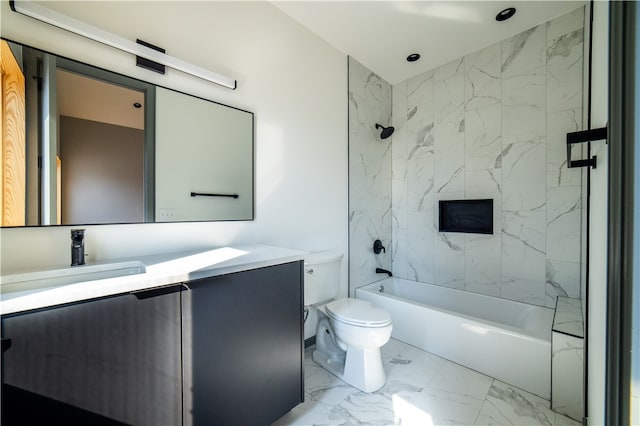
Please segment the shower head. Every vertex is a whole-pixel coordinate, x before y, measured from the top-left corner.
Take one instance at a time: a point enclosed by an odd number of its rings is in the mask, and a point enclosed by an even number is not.
[[[378,129],[382,129],[381,135],[381,139],[385,139],[391,136],[395,130],[393,126],[386,127],[376,123],[375,128]]]

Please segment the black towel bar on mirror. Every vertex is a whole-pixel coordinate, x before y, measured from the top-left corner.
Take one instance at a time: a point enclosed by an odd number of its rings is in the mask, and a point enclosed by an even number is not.
[[[589,159],[571,160],[571,146],[574,144],[602,140],[607,140],[607,127],[603,127],[601,128],[593,129],[575,132],[567,133],[566,139],[567,149],[567,168],[583,167],[587,167],[591,166],[595,169],[597,165],[597,155]]]
[[[209,193],[205,193],[191,192],[190,195],[192,197],[200,196],[219,197],[225,197],[237,199],[240,196],[237,194],[227,194]]]

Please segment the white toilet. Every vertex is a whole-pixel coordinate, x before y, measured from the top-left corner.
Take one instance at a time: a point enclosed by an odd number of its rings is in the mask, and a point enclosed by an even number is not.
[[[330,252],[309,253],[305,262],[305,306],[313,305],[319,312],[319,319],[316,334],[316,349],[313,353],[313,360],[327,370],[349,384],[367,393],[373,392],[385,385],[386,377],[382,364],[380,349],[390,339],[392,328],[390,314],[366,301],[349,298],[334,300],[339,291],[341,254]]]

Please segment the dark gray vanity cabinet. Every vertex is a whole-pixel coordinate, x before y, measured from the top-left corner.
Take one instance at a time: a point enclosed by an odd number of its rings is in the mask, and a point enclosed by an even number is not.
[[[2,317],[3,346],[11,345],[3,352],[2,411],[2,425],[44,425],[49,424],[72,425],[179,425],[182,420],[180,286],[131,294],[127,294],[75,304]]]
[[[183,312],[185,392],[185,423],[197,426],[228,425],[268,425],[302,402],[304,397],[302,360],[303,356],[303,262],[293,262],[280,265],[189,282],[190,291],[183,292]]]
[[[58,425],[142,425],[159,426],[268,425],[303,401],[303,263],[299,261],[193,281],[183,284],[6,316],[2,316],[2,426]]]

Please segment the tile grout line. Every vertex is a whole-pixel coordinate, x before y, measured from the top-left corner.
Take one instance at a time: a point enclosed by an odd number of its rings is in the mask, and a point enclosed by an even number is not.
[[[488,390],[478,412],[475,417],[472,425],[476,425],[481,413],[482,413],[485,406],[489,401],[487,399],[496,379],[494,378],[493,378],[490,385]]]

